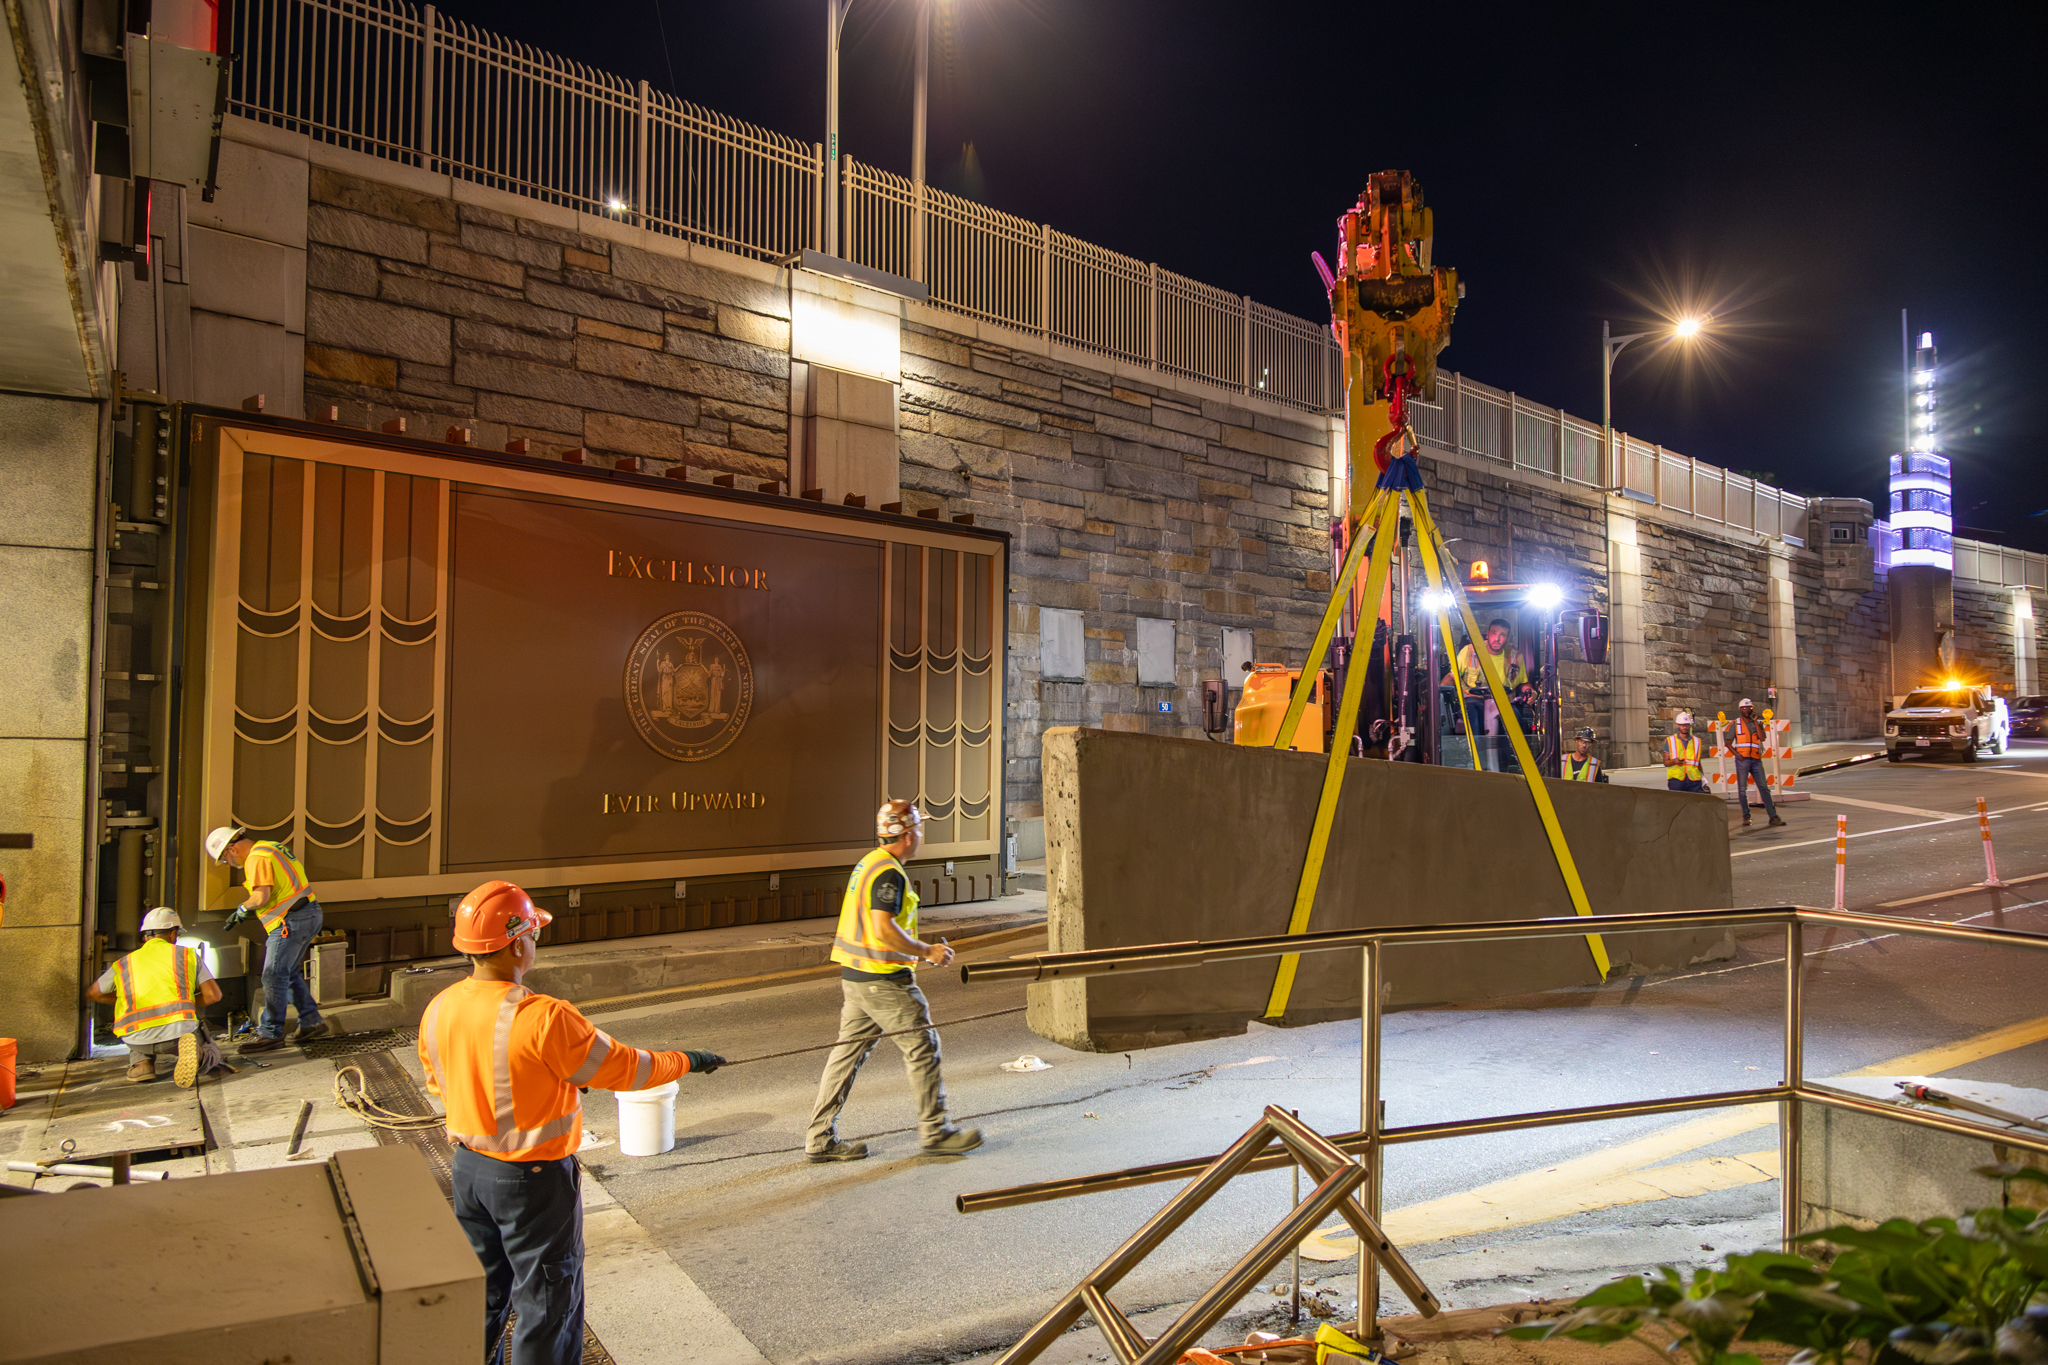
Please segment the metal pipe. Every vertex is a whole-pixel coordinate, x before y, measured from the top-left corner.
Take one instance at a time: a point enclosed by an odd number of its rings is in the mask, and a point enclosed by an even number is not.
[[[913,108],[912,171],[914,203],[912,212],[910,254],[908,278],[921,283],[925,278],[926,188],[927,126],[930,44],[932,12],[931,0],[919,0],[916,20],[917,30]]]
[[[1369,1177],[1361,1166],[1348,1163],[1319,1184],[1309,1197],[1252,1247],[1217,1283],[1196,1300],[1171,1327],[1155,1339],[1136,1365],[1169,1365],[1242,1299],[1291,1244],[1298,1244],[1326,1215]]]
[[[1399,946],[1550,937],[1577,937],[1586,934],[1589,921],[1576,915],[1525,920],[1483,921],[1453,925],[1411,925],[1160,944],[1056,954],[1044,953],[1010,960],[962,965],[963,983],[1016,980],[1034,981],[1181,969],[1239,960],[1359,948],[1370,942]],[[2048,949],[2048,936],[2014,930],[1958,925],[1857,912],[1794,907],[1600,915],[1591,921],[1604,933],[1707,927],[1724,924],[1762,926],[1792,922],[1853,927],[1884,933]]]
[[[1381,946],[1370,942],[1362,950],[1360,1123],[1365,1143],[1364,1159],[1368,1170],[1364,1209],[1376,1225],[1382,1217],[1384,1158],[1380,1144],[1382,1121],[1380,1098],[1381,1067]],[[1377,1259],[1368,1253],[1365,1237],[1361,1234],[1357,1283],[1359,1339],[1369,1345],[1376,1344],[1379,1333],[1378,1324],[1379,1275]]]
[[[1292,1254],[1292,1295],[1290,1301],[1290,1323],[1298,1324],[1300,1316],[1301,1275],[1300,1268],[1300,1247],[1297,1241]],[[1292,1163],[1292,1193],[1290,1207],[1298,1206],[1301,1198],[1300,1189],[1301,1166],[1299,1160]],[[1298,1119],[1298,1110],[1291,1110],[1290,1114]]]
[[[1800,1088],[1799,1097],[1802,1101],[1816,1103],[1832,1108],[1871,1114],[1956,1135],[2048,1155],[2048,1134],[2036,1134],[2017,1129],[2002,1129],[1914,1109],[1810,1083]]]
[[[1066,1295],[1001,1357],[996,1365],[1020,1365],[1031,1360],[1073,1325],[1088,1306],[1082,1291],[1089,1286],[1105,1292],[1142,1261],[1206,1200],[1245,1170],[1270,1145],[1271,1135],[1263,1117],[1185,1188],[1175,1195],[1081,1282],[1081,1286]]]
[[[1598,1120],[1633,1118],[1784,1100],[1791,1093],[1781,1086],[1694,1096],[1626,1102],[1383,1129],[1378,1140],[1381,1146],[1446,1138],[1472,1136]],[[966,1214],[1193,1178],[1218,1158],[1204,1156],[958,1195],[955,1209]],[[1256,1155],[1243,1168],[1246,1172],[1276,1170],[1293,1159],[1285,1150]],[[1365,1131],[1331,1135],[1326,1140],[1348,1156],[1367,1149]]]
[[[1782,1242],[1788,1251],[1792,1249],[1802,1221],[1801,1110],[1797,1094],[1803,1080],[1803,925],[1796,920],[1785,926],[1783,1082],[1794,1095],[1779,1104],[1779,1120],[1781,1213]]]
[[[56,1163],[42,1166],[32,1162],[9,1160],[5,1168],[12,1172],[112,1179],[115,1175],[115,1168],[74,1163]],[[128,1179],[136,1181],[162,1181],[168,1178],[168,1172],[149,1170],[135,1170],[131,1168],[127,1172]]]

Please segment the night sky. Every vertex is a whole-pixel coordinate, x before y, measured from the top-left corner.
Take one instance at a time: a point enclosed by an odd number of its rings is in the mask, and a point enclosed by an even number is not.
[[[1615,422],[1639,437],[1739,471],[1766,471],[1794,492],[1870,497],[1884,516],[1884,457],[1901,446],[1900,309],[1941,347],[1944,451],[1955,459],[1958,532],[2048,551],[2048,408],[2039,395],[2048,366],[2042,179],[2048,7],[2039,4],[1485,7],[1223,0],[941,0],[952,13],[935,44],[929,163],[934,184],[1307,318],[1328,317],[1309,251],[1331,253],[1335,221],[1374,170],[1413,170],[1437,215],[1436,261],[1457,267],[1468,288],[1444,365],[1597,422],[1600,319],[1628,332],[1684,309],[1714,313],[1712,342],[1691,352],[1639,342],[1625,354],[1615,381]],[[441,11],[807,141],[823,138],[824,0],[634,0],[578,7],[513,0],[453,0]],[[914,0],[854,0],[842,56],[844,146],[848,155],[907,174]]]

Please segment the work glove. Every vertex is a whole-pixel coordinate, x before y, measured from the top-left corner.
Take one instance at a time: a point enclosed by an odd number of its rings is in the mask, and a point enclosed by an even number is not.
[[[689,1062],[689,1071],[694,1074],[709,1074],[726,1064],[726,1059],[714,1052],[695,1050],[685,1050],[684,1054]]]
[[[223,926],[223,930],[232,930],[247,919],[252,913],[248,907],[244,906],[231,913],[226,919]]]

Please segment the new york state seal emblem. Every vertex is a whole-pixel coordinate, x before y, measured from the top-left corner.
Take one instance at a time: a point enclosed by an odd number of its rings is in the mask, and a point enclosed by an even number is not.
[[[655,751],[678,761],[697,761],[716,756],[736,739],[747,721],[755,693],[751,662],[742,641],[724,622],[701,612],[677,611],[657,619],[640,634],[629,653],[624,674],[624,699],[638,733]]]

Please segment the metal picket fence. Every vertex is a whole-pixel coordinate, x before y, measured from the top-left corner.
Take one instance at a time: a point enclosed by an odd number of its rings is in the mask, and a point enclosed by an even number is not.
[[[700,107],[399,0],[246,0],[234,7],[230,112],[326,143],[773,263],[821,246],[827,175],[821,148]],[[1342,360],[1329,328],[928,185],[921,192],[909,178],[844,158],[839,189],[844,258],[926,284],[934,307],[1100,355],[1320,414],[1343,408]],[[1716,467],[1620,435],[1607,458],[1598,425],[1446,371],[1435,402],[1414,405],[1416,432],[1425,443],[1582,487],[1616,490],[1708,524],[1770,535],[1804,536],[1805,501]]]

